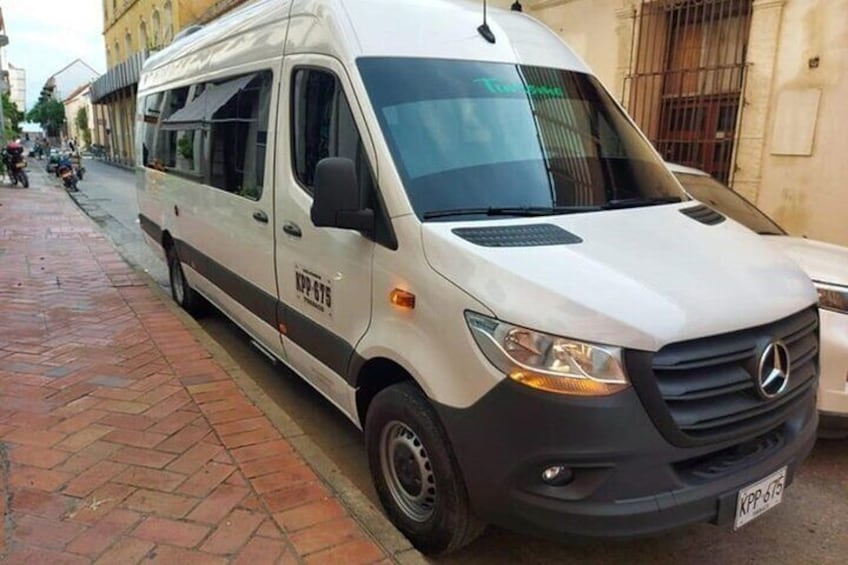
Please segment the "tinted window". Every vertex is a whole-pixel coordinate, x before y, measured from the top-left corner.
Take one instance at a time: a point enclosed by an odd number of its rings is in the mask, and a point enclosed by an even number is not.
[[[192,179],[252,199],[261,198],[264,179],[272,81],[272,72],[264,71],[203,84],[189,86],[147,96],[144,100],[142,139],[142,162],[147,167]]]
[[[172,116],[177,115],[186,105],[189,100],[190,87],[182,87],[165,93],[153,151],[149,163],[150,167],[159,170],[173,172],[177,167],[177,156],[178,138],[187,135],[187,130],[178,133],[179,123],[171,120]],[[185,169],[188,164],[181,161],[180,169]]]
[[[419,217],[444,210],[511,207],[583,207],[595,209],[625,201],[646,203],[685,197],[657,155],[596,80],[589,75],[556,69],[481,62],[416,59],[362,58],[357,63],[412,205]]]
[[[161,92],[149,95],[143,99],[140,104],[142,111],[141,118],[142,122],[141,135],[141,149],[142,165],[146,167],[150,166],[151,151],[154,146],[156,133],[160,122],[162,103],[166,94]]]
[[[294,170],[297,178],[305,189],[311,194],[316,166],[320,160],[329,157],[340,157],[352,159],[356,165],[361,188],[371,188],[372,182],[365,152],[346,97],[335,75],[328,72],[314,69],[300,69],[295,72],[293,80],[293,156]]]
[[[253,199],[259,199],[262,193],[267,146],[272,74],[268,71],[207,85],[206,111],[211,129],[208,181],[210,185]]]
[[[674,173],[689,194],[696,199],[708,205],[759,234],[766,235],[784,235],[785,233],[778,225],[752,204],[737,193],[709,176],[684,173]]]

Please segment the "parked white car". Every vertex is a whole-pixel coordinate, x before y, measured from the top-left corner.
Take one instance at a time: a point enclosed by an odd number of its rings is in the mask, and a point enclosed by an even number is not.
[[[701,170],[669,163],[669,167],[690,195],[762,235],[771,244],[795,260],[813,280],[818,291],[821,321],[821,372],[818,404],[820,415],[820,435],[848,435],[848,248],[814,240],[789,236],[780,226],[744,198]]]

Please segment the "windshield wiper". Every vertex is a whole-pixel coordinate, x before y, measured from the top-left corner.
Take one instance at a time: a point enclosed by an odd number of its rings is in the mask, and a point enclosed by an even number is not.
[[[607,210],[640,207],[659,205],[665,204],[678,203],[682,202],[681,197],[658,197],[654,198],[634,198],[611,200],[601,206],[601,209]]]
[[[453,209],[430,211],[423,213],[423,219],[431,219],[455,216],[481,215],[486,216],[505,216],[526,217],[545,216],[598,211],[604,209],[600,206],[560,206],[556,207],[498,207]]]

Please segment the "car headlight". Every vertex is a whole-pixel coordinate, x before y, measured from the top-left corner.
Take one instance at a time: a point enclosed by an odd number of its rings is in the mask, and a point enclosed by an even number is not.
[[[620,348],[588,343],[551,335],[502,322],[476,313],[466,312],[466,320],[476,342],[488,360],[515,381],[536,389],[563,394],[583,396],[604,396],[613,394],[627,388],[630,384],[622,368]]]
[[[819,297],[819,307],[825,309],[843,313],[848,313],[848,287],[830,284],[814,281]]]

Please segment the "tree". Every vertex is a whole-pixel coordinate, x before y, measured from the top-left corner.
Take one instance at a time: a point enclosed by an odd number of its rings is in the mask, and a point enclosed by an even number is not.
[[[4,124],[5,128],[3,133],[6,139],[12,139],[18,137],[20,133],[19,123],[24,120],[24,113],[18,109],[16,104],[11,100],[7,92],[2,95],[2,107],[4,118]]]
[[[49,137],[58,137],[59,132],[65,123],[65,112],[63,104],[51,98],[43,98],[27,113],[27,119],[40,124]]]
[[[75,123],[82,135],[84,147],[88,147],[91,145],[92,137],[90,129],[89,130],[87,111],[85,107],[81,107],[77,112],[75,119]]]

